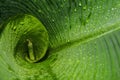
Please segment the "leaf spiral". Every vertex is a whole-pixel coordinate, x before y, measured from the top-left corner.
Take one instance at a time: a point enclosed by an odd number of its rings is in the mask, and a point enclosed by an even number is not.
[[[48,48],[48,44],[49,40],[47,31],[43,24],[36,18],[34,16],[27,14],[20,14],[22,15],[17,15],[10,18],[7,22],[2,25],[4,28],[1,35],[0,40],[0,45],[1,45],[0,49],[0,53],[4,53],[3,54],[2,56],[6,56],[6,62],[8,62],[9,66],[12,66],[12,69],[17,66],[27,68],[25,69],[29,69],[33,67],[35,65],[31,65],[39,61],[44,57],[46,53]],[[13,67],[12,65],[13,63]]]

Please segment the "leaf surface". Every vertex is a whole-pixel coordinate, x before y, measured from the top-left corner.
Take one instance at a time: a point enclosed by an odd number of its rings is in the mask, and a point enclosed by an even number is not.
[[[49,38],[49,47],[47,57],[45,60],[37,64],[31,64],[32,68],[29,68],[27,65],[25,68],[20,66],[16,67],[16,64],[12,63],[7,60],[7,54],[6,50],[11,49],[9,45],[4,51],[1,47],[0,49],[0,53],[2,57],[0,57],[0,79],[3,80],[24,79],[39,80],[41,79],[50,80],[119,80],[120,78],[120,36],[119,38],[120,30],[120,0],[65,0],[9,0],[1,0],[0,3],[0,19],[1,25],[10,17],[19,14],[30,14],[34,16],[40,20],[46,28],[48,32]],[[6,27],[0,26],[0,41],[1,39],[2,34],[3,36],[4,28]],[[9,70],[15,70],[20,68],[20,72],[12,71]],[[22,72],[26,73],[23,75],[18,73],[22,73]],[[11,44],[11,42],[10,42],[6,44]],[[3,43],[4,42],[0,42],[2,45]],[[10,79],[10,76],[14,76],[12,77]],[[1,44],[0,47],[2,46]],[[18,74],[20,75],[15,75]]]

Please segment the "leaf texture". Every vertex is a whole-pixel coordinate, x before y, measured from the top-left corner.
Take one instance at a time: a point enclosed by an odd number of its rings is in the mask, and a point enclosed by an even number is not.
[[[1,0],[0,3],[0,24],[1,22],[0,31],[0,41],[1,41],[1,36],[5,34],[3,34],[5,28],[1,25],[6,22],[9,17],[14,16],[18,14],[29,14],[34,16],[39,19],[46,28],[48,32],[49,38],[49,47],[47,57],[45,60],[36,64],[29,64],[33,67],[31,69],[27,66],[23,67],[18,65],[16,66],[15,62],[10,62],[8,59],[8,54],[6,50],[11,49],[10,47],[12,46],[8,46],[6,45],[12,44],[14,40],[8,43],[7,42],[4,50],[3,50],[0,45],[0,58],[0,80],[55,80],[119,80],[120,78],[120,36],[119,38],[120,30],[120,0],[65,0]],[[6,37],[7,40],[10,37]],[[0,44],[4,44],[2,43],[4,42],[0,42]],[[17,70],[21,70],[18,73]]]

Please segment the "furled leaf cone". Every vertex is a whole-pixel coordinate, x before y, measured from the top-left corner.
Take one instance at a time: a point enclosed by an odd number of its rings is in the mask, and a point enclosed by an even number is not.
[[[24,73],[27,74],[32,74],[37,72],[37,71],[39,72],[39,70],[34,70],[34,66],[33,64],[40,61],[45,55],[47,51],[48,47],[49,37],[48,39],[48,34],[46,29],[43,25],[38,19],[31,15],[25,14],[21,14],[23,15],[17,15],[13,17],[12,17],[3,25],[4,29],[2,31],[2,35],[0,37],[0,50],[5,52],[1,52],[6,59],[4,60],[12,67],[11,69],[16,72],[16,71],[20,72],[21,75]],[[30,73],[29,69],[33,70],[33,72],[31,71]],[[22,69],[23,69],[24,72],[22,73],[21,72]],[[34,65],[39,67],[39,65],[35,65],[37,64]],[[20,67],[24,67],[22,68],[18,68]],[[37,74],[39,75],[39,73]],[[24,70],[25,69],[27,70]]]
[[[34,62],[36,62],[43,58],[47,50],[48,46],[48,35],[47,31],[40,21],[34,17],[30,15],[26,15],[22,16],[20,18],[16,17],[13,18],[15,18],[14,21],[10,21],[11,25],[13,22],[13,28],[11,27],[12,30],[14,30],[15,33],[19,33],[19,30],[21,32],[20,35],[19,34],[15,37],[17,37],[19,36],[19,40],[18,41],[15,48],[15,56],[21,58],[22,58],[27,61],[31,63]],[[15,23],[17,22],[17,24],[14,24]]]

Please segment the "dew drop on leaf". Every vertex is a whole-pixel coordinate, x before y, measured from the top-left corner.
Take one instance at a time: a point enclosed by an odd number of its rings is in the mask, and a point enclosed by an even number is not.
[[[79,5],[81,8],[82,5],[80,1]]]
[[[76,12],[77,10],[75,7],[74,11]]]

